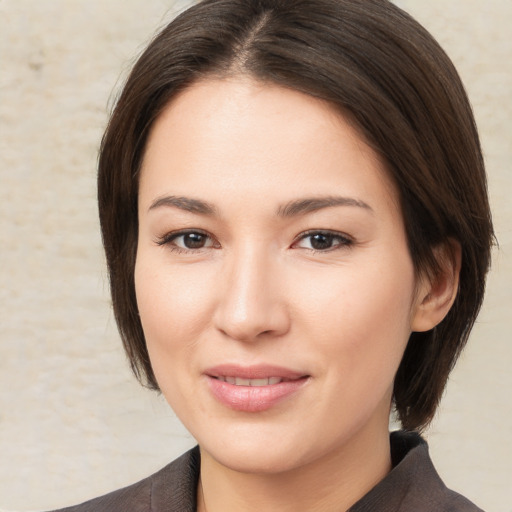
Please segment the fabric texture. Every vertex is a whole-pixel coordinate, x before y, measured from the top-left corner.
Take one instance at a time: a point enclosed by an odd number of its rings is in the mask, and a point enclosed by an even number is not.
[[[392,432],[390,438],[393,469],[385,478],[350,508],[348,512],[483,512],[464,497],[447,488],[438,475],[429,457],[427,444],[418,434],[411,432]],[[195,447],[153,475],[137,483],[82,504],[51,512],[196,512],[196,496],[200,467],[200,455],[199,448]]]

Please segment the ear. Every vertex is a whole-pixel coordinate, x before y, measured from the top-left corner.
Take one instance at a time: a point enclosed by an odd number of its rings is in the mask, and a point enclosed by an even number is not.
[[[434,248],[434,254],[438,263],[439,269],[438,273],[432,277],[422,276],[418,287],[411,325],[411,330],[418,332],[428,331],[440,323],[448,313],[457,295],[461,262],[461,245],[456,241],[451,239],[444,244]]]

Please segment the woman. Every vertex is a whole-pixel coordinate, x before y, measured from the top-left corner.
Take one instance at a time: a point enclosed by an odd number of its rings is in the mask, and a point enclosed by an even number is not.
[[[464,89],[449,59],[425,30],[391,3],[380,0],[206,0],[184,12],[158,35],[136,63],[120,97],[103,140],[99,165],[99,205],[115,314],[131,364],[141,382],[160,390],[200,445],[147,480],[69,510],[185,511],[256,510],[388,511],[480,510],[466,499],[445,488],[431,464],[425,443],[418,434],[432,419],[450,371],[466,341],[481,304],[493,235],[478,137]],[[393,406],[405,432],[388,434],[389,413]]]

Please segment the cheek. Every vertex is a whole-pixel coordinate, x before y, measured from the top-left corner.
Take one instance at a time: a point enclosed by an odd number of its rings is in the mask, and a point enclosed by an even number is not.
[[[412,264],[406,257],[393,260],[376,262],[356,268],[339,268],[336,273],[328,275],[311,274],[305,287],[309,292],[300,294],[302,301],[296,308],[304,312],[303,318],[312,338],[319,349],[343,366],[343,371],[349,371],[357,376],[357,369],[365,379],[370,375],[392,374],[397,368],[410,335],[410,321],[414,287],[414,273]]]
[[[211,317],[212,289],[208,282],[208,278],[197,269],[190,271],[193,267],[178,269],[171,267],[165,260],[161,261],[157,258],[146,258],[144,254],[139,254],[135,268],[135,283],[137,303],[149,353],[156,373],[158,365],[166,363],[161,359],[176,360],[176,352],[186,349],[191,346],[210,321]]]
[[[198,272],[176,271],[165,261],[140,253],[135,268],[135,282],[137,302],[151,365],[160,389],[168,402],[182,420],[186,419],[189,412],[189,392],[194,393],[194,387],[198,385],[192,378],[196,370],[194,357],[197,341],[212,317],[208,313],[211,301],[211,286],[205,286],[205,276]]]

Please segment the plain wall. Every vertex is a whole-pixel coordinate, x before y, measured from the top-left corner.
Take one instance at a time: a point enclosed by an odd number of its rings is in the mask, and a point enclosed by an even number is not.
[[[156,471],[194,443],[162,398],[141,388],[130,374],[112,317],[95,201],[95,168],[99,141],[106,122],[112,89],[125,75],[134,58],[157,29],[188,3],[156,0],[2,0],[0,10],[0,508],[19,511],[48,509],[76,503],[135,481]],[[435,35],[453,59],[467,87],[479,126],[488,169],[490,193],[500,250],[496,252],[485,304],[467,349],[452,376],[440,412],[427,434],[435,464],[447,484],[489,511],[512,512],[512,413],[511,408],[512,364],[512,200],[512,41],[509,24],[512,17],[512,1],[504,0],[403,0],[395,2],[410,12]]]

